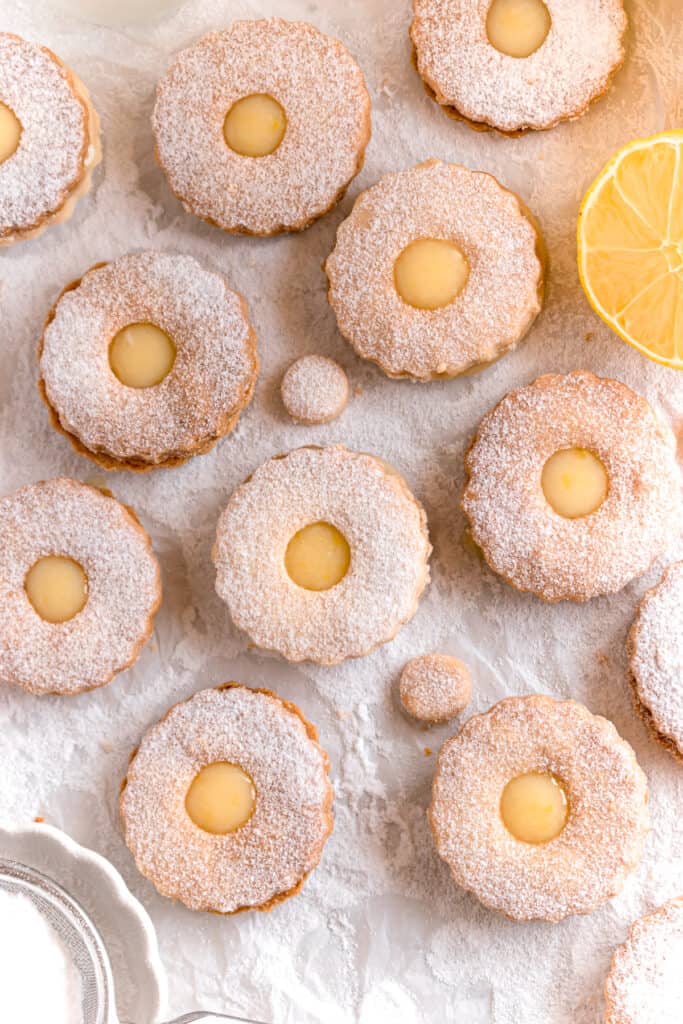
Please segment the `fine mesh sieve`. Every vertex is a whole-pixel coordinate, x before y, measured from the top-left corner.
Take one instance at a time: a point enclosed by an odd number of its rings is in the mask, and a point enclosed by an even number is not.
[[[147,1024],[147,1022],[120,1022],[116,1014],[113,979],[107,950],[95,925],[82,907],[59,885],[50,878],[35,869],[11,860],[0,858],[0,890],[26,896],[55,931],[68,951],[80,976],[82,1001],[82,1024]],[[189,1024],[193,1022],[232,1021],[236,1024],[259,1024],[245,1019],[211,1012],[193,1011],[167,1024]]]
[[[27,897],[55,931],[70,954],[80,976],[81,983],[83,1024],[114,1024],[113,1005],[113,985],[108,956],[103,942],[91,920],[75,900],[54,881],[32,868],[12,861],[0,859],[0,889]]]

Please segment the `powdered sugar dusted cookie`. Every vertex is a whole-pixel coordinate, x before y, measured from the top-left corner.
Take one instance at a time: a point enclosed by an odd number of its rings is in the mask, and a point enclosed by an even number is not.
[[[597,377],[585,370],[565,375],[544,375],[526,387],[509,393],[483,420],[466,457],[467,482],[462,503],[475,540],[491,568],[520,590],[531,591],[547,601],[582,601],[617,591],[647,570],[679,533],[681,518],[681,482],[674,435],[645,399],[618,381]]]
[[[109,493],[64,477],[29,485],[0,501],[0,679],[35,693],[75,694],[107,684],[115,675],[134,664],[152,631],[154,617],[161,602],[160,570],[148,536],[133,513]]]
[[[377,363],[387,375],[425,381],[452,377],[481,368],[513,349],[526,334],[541,309],[544,286],[544,248],[539,229],[521,200],[488,174],[431,159],[406,171],[390,174],[359,196],[349,217],[339,227],[334,250],[327,261],[328,296],[341,332],[361,357]]]
[[[173,191],[187,210],[228,232],[267,235],[305,228],[336,204],[362,166],[370,132],[370,100],[362,72],[345,47],[310,24],[273,19],[236,22],[226,31],[211,32],[179,54],[159,85],[153,119],[157,156]]]
[[[428,92],[446,113],[479,129],[493,128],[509,134],[550,128],[563,120],[579,117],[593,101],[606,92],[624,57],[624,37],[628,23],[621,0],[480,0],[413,0],[414,18],[411,29],[416,65]]]
[[[646,594],[641,603],[629,635],[627,645],[637,710],[656,738],[671,753],[683,761],[683,633],[680,626],[683,621],[683,562],[679,562],[668,569],[660,583]]]
[[[318,862],[333,826],[329,757],[319,745],[317,730],[293,704],[264,689],[252,689],[236,682],[204,691],[171,708],[162,720],[147,731],[131,759],[119,802],[125,839],[139,869],[163,895],[179,900],[191,909],[229,915],[250,910],[267,911],[296,894]]]
[[[469,670],[458,658],[444,654],[430,654],[417,657],[408,662],[401,675],[399,689],[401,702],[406,712],[414,718],[427,723],[446,722],[458,716],[467,706],[471,698],[471,680]]]
[[[633,751],[610,722],[573,701],[556,701],[544,695],[505,698],[484,714],[471,717],[458,735],[446,742],[439,755],[434,781],[429,818],[438,853],[449,864],[454,880],[489,907],[517,920],[541,919],[555,922],[574,914],[588,914],[620,892],[629,873],[639,864],[649,824],[647,782]]]
[[[606,983],[606,1009],[605,1024],[677,1024],[681,1019],[681,1007],[683,1003],[683,975],[680,968],[683,958],[683,896],[672,900],[634,924],[627,940],[615,953]]]
[[[255,334],[244,298],[231,290],[225,276],[205,268],[190,256],[149,251],[126,255],[108,264],[97,264],[62,292],[46,321],[39,351],[40,391],[50,411],[53,426],[66,436],[76,449],[106,469],[146,470],[172,467],[208,450],[234,427],[253,394],[259,367]]]
[[[258,647],[277,652],[291,661],[309,660],[328,665],[366,654],[392,638],[414,614],[429,577],[428,561],[431,551],[424,510],[398,472],[378,457],[339,446],[301,448],[266,461],[233,493],[218,523],[213,559],[217,569],[216,590],[228,606],[233,620]]]
[[[333,360],[320,355],[307,355],[293,362],[284,375],[281,385],[281,393],[284,406],[292,419],[301,424],[311,425],[328,423],[337,418],[344,410],[349,400],[349,384],[347,375],[341,366]]]
[[[9,33],[0,33],[0,247],[39,235],[50,225],[65,222],[71,216],[78,201],[91,187],[93,170],[101,160],[100,123],[87,89],[74,73],[50,50]]]

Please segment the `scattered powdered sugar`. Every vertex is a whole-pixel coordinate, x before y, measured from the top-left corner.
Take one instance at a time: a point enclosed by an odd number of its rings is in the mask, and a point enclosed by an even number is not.
[[[561,120],[581,115],[590,102],[602,94],[624,59],[623,37],[628,26],[622,0],[545,0],[551,19],[550,31],[543,44],[527,58],[519,59],[501,53],[489,41],[485,24],[492,0],[414,0],[414,19],[411,30],[419,72],[441,105],[452,107],[471,121],[484,123],[508,131],[549,128]]]
[[[674,435],[643,398],[618,381],[600,378],[584,370],[565,375],[545,375],[521,390],[509,393],[483,420],[466,458],[468,480],[462,503],[475,539],[492,568],[521,590],[529,590],[549,601],[569,600],[582,601],[621,589],[633,578],[642,575],[679,533],[681,521],[681,486]],[[609,487],[606,499],[593,514],[575,520],[556,514],[544,496],[541,481],[544,464],[557,450],[577,447],[595,451],[607,471]]]
[[[349,384],[347,375],[341,366],[333,360],[319,355],[307,355],[293,362],[284,375],[281,386],[281,394],[284,406],[291,417],[297,422],[308,425],[321,424],[334,420],[342,413],[348,402],[349,396]]]
[[[578,121],[516,140],[474,132],[449,120],[426,96],[409,59],[410,4],[381,0],[237,0],[186,0],[177,16],[150,28],[113,31],[52,14],[28,0],[2,0],[2,26],[45,42],[83,74],[103,119],[107,155],[91,192],[68,223],[3,254],[0,287],[0,476],[3,494],[56,473],[88,479],[94,467],[51,429],[36,388],[35,348],[44,315],[63,286],[97,261],[148,248],[184,251],[225,274],[233,287],[247,297],[258,332],[262,371],[252,404],[229,439],[176,470],[106,475],[109,486],[141,515],[163,567],[164,597],[151,640],[134,666],[109,686],[73,699],[37,699],[12,687],[0,686],[3,747],[0,817],[16,825],[41,815],[111,860],[153,917],[170,985],[167,1020],[198,1006],[275,1024],[373,1024],[383,1015],[400,1024],[602,1024],[601,995],[611,956],[636,918],[683,889],[680,767],[652,739],[633,712],[623,641],[641,596],[661,575],[655,570],[614,596],[583,604],[547,605],[504,584],[462,542],[463,455],[482,417],[503,395],[545,372],[567,372],[580,366],[625,381],[670,419],[683,421],[683,375],[650,362],[614,337],[592,312],[578,283],[574,237],[576,215],[584,188],[622,142],[683,122],[679,83],[683,22],[671,0],[630,0],[630,56],[609,95]],[[487,910],[456,885],[435,850],[426,817],[436,753],[460,723],[433,727],[427,736],[402,714],[395,698],[397,680],[406,661],[425,650],[450,652],[469,664],[475,684],[471,709],[480,712],[505,695],[538,691],[575,698],[611,720],[633,745],[650,781],[653,826],[643,863],[618,898],[596,914],[555,925],[513,923]],[[117,825],[118,790],[131,749],[174,702],[230,678],[270,688],[297,704],[317,727],[333,764],[335,830],[300,894],[268,913],[226,918],[191,912],[161,896],[137,870]],[[264,241],[226,235],[183,213],[154,161],[150,117],[155,85],[175,53],[212,29],[227,27],[236,10],[243,17],[283,16],[309,20],[347,45],[365,69],[373,99],[373,135],[365,168],[340,208],[307,232]],[[538,213],[550,251],[550,291],[525,345],[481,374],[421,387],[389,379],[355,355],[337,332],[320,266],[332,250],[338,221],[350,212],[354,196],[388,172],[410,167],[432,155],[494,174]],[[272,455],[298,446],[305,442],[373,452],[399,469],[426,510],[433,544],[432,580],[412,621],[370,656],[330,668],[262,656],[234,626],[215,589],[210,553],[220,512],[242,481]],[[343,363],[354,387],[353,411],[327,426],[301,428],[284,414],[278,393],[282,375],[294,358],[316,351]],[[152,1019],[140,972],[116,969],[118,1012],[124,1022]],[[683,558],[679,540],[667,560]]]
[[[337,446],[325,448],[301,448],[264,463],[232,496],[219,521],[213,556],[217,571],[216,590],[228,606],[235,624],[247,633],[258,647],[277,651],[293,661],[310,660],[326,665],[369,653],[374,647],[391,639],[415,613],[419,599],[429,579],[428,559],[431,552],[424,511],[399,475],[376,457]],[[345,536],[351,551],[351,564],[344,578],[328,591],[314,592],[296,586],[285,569],[285,554],[289,541],[303,527],[320,521],[332,524]]]
[[[0,959],[2,983],[1,999],[3,1020],[20,1024],[80,1024],[82,1017],[80,976],[71,956],[61,939],[28,896],[19,892],[0,891]]]
[[[629,650],[636,694],[655,730],[666,739],[670,739],[683,757],[683,562],[679,562],[668,569],[660,584],[647,593],[641,604],[629,637]]]
[[[0,679],[38,693],[74,693],[101,686],[134,661],[152,629],[152,620],[160,601],[160,571],[147,535],[123,504],[93,488],[63,477],[23,488],[0,502]],[[40,617],[30,603],[25,590],[25,576],[37,560],[50,554],[70,557],[81,565],[88,579],[88,599],[82,611],[65,623],[49,623]]]
[[[357,199],[350,216],[338,229],[336,245],[325,266],[329,280],[329,298],[341,331],[361,357],[375,361],[387,374],[427,380],[440,376],[454,376],[491,361],[514,348],[530,327],[541,308],[543,274],[538,233],[514,194],[503,188],[493,176],[434,159],[406,171],[387,175]],[[427,312],[404,303],[395,286],[394,269],[397,258],[410,243],[423,238],[453,240],[467,258],[470,270],[465,288],[448,306]]]
[[[680,1024],[683,1001],[683,897],[671,901],[635,923],[627,940],[615,955],[606,986],[607,1012],[604,1024]]]
[[[61,294],[43,334],[40,369],[47,398],[62,426],[92,452],[122,462],[129,460],[149,465],[186,458],[211,446],[218,438],[234,427],[240,412],[252,396],[258,370],[254,333],[243,298],[231,290],[224,276],[204,268],[193,257],[150,251],[124,256],[108,264],[90,269],[75,287]],[[156,387],[137,389],[124,386],[111,371],[108,348],[117,331],[135,322],[151,322],[170,335],[178,352],[171,372]]]
[[[402,671],[399,688],[401,702],[405,710],[413,717],[429,723],[446,722],[456,717],[465,709],[471,698],[471,679],[467,667],[458,659],[448,655],[438,654],[428,654],[411,659]]]
[[[639,863],[649,825],[647,782],[630,746],[620,737],[611,722],[591,714],[585,707],[573,701],[558,702],[543,696],[504,699],[487,713],[470,718],[458,736],[447,742],[439,755],[429,815],[438,851],[450,867],[456,882],[476,895],[486,905],[518,920],[543,919],[558,921],[572,914],[588,914],[620,891],[627,876]],[[552,842],[536,845],[517,841],[505,827],[500,812],[500,797],[509,780],[531,771],[555,774],[565,785],[571,813],[564,829]]]
[[[332,826],[332,788],[328,779],[329,761],[317,742],[317,734],[294,709],[284,704],[276,695],[232,685],[222,689],[205,690],[171,709],[143,738],[131,762],[120,804],[126,841],[140,870],[166,895],[180,900],[192,909],[228,913],[261,907],[291,893],[317,864]],[[236,764],[251,776],[257,793],[253,816],[235,832],[222,835],[210,834],[192,824],[184,804],[189,786],[201,769],[217,761]]]
[[[345,47],[310,24],[273,19],[234,22],[227,31],[209,33],[196,44],[180,53],[159,85],[153,120],[158,156],[171,188],[189,211],[229,231],[268,234],[305,227],[337,202],[363,163],[364,152],[370,136],[370,101],[362,72]],[[222,132],[226,115],[237,100],[252,94],[272,95],[284,109],[288,126],[283,141],[274,153],[257,159],[243,157],[228,148]]]
[[[59,209],[70,192],[79,183],[90,142],[87,111],[69,79],[69,73],[47,49],[7,33],[0,33],[0,100],[12,110],[22,127],[19,147],[12,157],[0,164],[0,239],[11,236],[16,230],[24,231],[38,225],[43,218]]]

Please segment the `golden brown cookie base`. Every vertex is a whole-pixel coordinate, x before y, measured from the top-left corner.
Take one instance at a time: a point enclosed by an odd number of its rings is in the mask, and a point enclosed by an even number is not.
[[[271,230],[261,232],[247,229],[242,225],[237,225],[226,227],[210,217],[196,212],[173,188],[167,176],[156,145],[154,151],[156,160],[164,175],[169,188],[174,196],[181,204],[186,212],[227,234],[241,236],[268,238],[284,234],[301,232],[309,228],[316,222],[330,213],[341,201],[345,196],[352,182],[362,169],[365,161],[365,153],[371,138],[371,116],[369,110],[365,119],[363,140],[360,144],[355,168],[348,182],[343,185],[326,208],[312,216],[301,220],[291,225],[279,225]]]
[[[100,681],[89,686],[84,686],[76,691],[47,690],[9,679],[9,683],[19,686],[26,691],[38,696],[46,695],[68,697],[97,690],[109,684],[120,674],[126,671],[134,665],[140,656],[142,650],[149,640],[153,631],[155,617],[162,603],[162,587],[160,575],[158,573],[156,599],[154,605],[150,610],[145,629],[136,643],[130,658],[127,662],[114,670],[105,678]],[[150,536],[144,528],[133,508],[119,501],[109,489],[104,487],[96,487],[90,484],[82,484],[100,492],[124,508],[131,521],[130,525],[143,537],[147,548],[153,556],[153,551]]]
[[[69,188],[65,189],[56,208],[46,213],[35,223],[22,228],[9,228],[0,231],[0,248],[9,247],[18,242],[38,237],[51,226],[64,223],[70,219],[79,200],[89,192],[92,185],[93,172],[102,160],[101,131],[100,119],[91,101],[89,92],[83,83],[63,61],[47,47],[41,46],[64,71],[73,94],[84,110],[87,126],[87,135],[82,148],[79,171],[74,182]],[[87,156],[91,146],[93,151],[89,161]]]
[[[544,921],[555,924],[572,916],[584,916],[594,912],[621,892],[630,873],[636,869],[642,858],[642,843],[650,829],[646,778],[631,747],[617,732],[613,724],[602,716],[593,715],[584,705],[572,700],[558,701],[546,695],[535,694],[522,697],[507,697],[478,715],[472,716],[457,734],[445,743],[438,757],[432,799],[427,816],[438,853],[447,863],[456,884],[475,897],[484,906],[513,921]],[[535,849],[542,855],[535,862],[537,872],[542,872],[547,884],[538,891],[553,899],[556,892],[566,896],[564,907],[548,906],[529,912],[528,895],[523,885],[505,890],[508,895],[512,892],[519,905],[514,911],[502,905],[491,882],[490,869],[486,858],[480,850],[469,864],[486,868],[486,884],[473,885],[471,872],[463,878],[462,863],[456,866],[446,858],[439,848],[441,824],[435,810],[436,784],[444,757],[448,757],[448,749],[461,737],[476,730],[480,721],[487,719],[495,720],[502,710],[516,705],[528,707],[540,713],[555,706],[560,714],[591,723],[602,743],[619,746],[624,761],[634,776],[625,783],[628,799],[632,798],[634,777],[642,779],[643,797],[634,831],[639,840],[639,848],[624,852],[613,862],[622,868],[607,880],[600,865],[595,866],[594,881],[602,880],[604,891],[598,892],[591,886],[591,900],[580,906],[576,901],[577,890],[586,899],[586,887],[575,889],[571,898],[563,888],[562,856],[553,865],[553,843],[541,844]],[[529,761],[527,769],[515,763],[517,756],[513,734],[509,732],[506,724],[506,732],[498,734],[499,746],[481,747],[480,759],[487,748],[489,757],[506,758],[510,753],[516,771],[536,771],[539,765],[539,757]],[[575,770],[585,777],[581,787],[584,791],[597,784],[594,779],[595,765],[584,757],[576,762]],[[576,854],[577,863],[583,871],[585,843],[591,840],[577,832],[575,822],[573,842],[575,850],[565,849],[566,858]],[[548,736],[539,736],[540,761],[548,763],[552,772],[552,749],[543,749],[549,741]],[[585,813],[586,792],[576,804],[579,816]],[[614,797],[611,805],[613,814],[619,814],[619,799]],[[575,757],[574,748],[567,747],[563,754],[564,759]],[[601,845],[610,856],[613,837]],[[470,808],[462,809],[463,813],[470,814]],[[506,742],[500,745],[501,735]],[[556,733],[552,742],[558,742]],[[550,867],[544,863],[548,857]]]
[[[242,412],[251,402],[256,382],[255,378],[247,392],[243,395],[241,403],[237,409],[220,424],[218,432],[212,438],[197,440],[191,450],[170,454],[158,462],[154,462],[140,458],[121,460],[105,451],[95,451],[89,448],[63,425],[57,411],[51,403],[47,395],[42,375],[38,381],[38,389],[42,399],[47,407],[51,426],[65,437],[79,455],[83,455],[107,471],[129,471],[143,473],[157,469],[170,469],[181,465],[197,455],[207,454],[218,442],[235,428]],[[65,294],[78,288],[85,274],[102,267],[107,266],[107,262],[99,262],[94,264],[79,278],[64,287],[46,317],[38,347],[37,356],[39,364],[43,353],[45,331],[54,318],[60,301]],[[249,335],[246,343],[257,370],[259,365],[256,333],[249,319],[246,301],[243,296],[239,295],[240,303],[245,320],[249,325]]]
[[[503,397],[481,421],[471,442],[466,449],[464,458],[465,472],[465,481],[459,507],[465,512],[470,529],[472,524],[465,508],[465,500],[472,474],[470,460],[470,454],[479,440],[480,432],[485,425],[489,416],[511,396],[535,388],[551,391],[555,381],[562,376],[570,377],[576,374],[581,374],[594,382],[607,382],[618,387],[623,391],[630,392],[643,402],[643,399],[620,381],[598,377],[590,371],[573,371],[573,374],[561,375],[551,373],[542,375],[525,387],[513,390]],[[564,601],[580,604],[590,601],[597,597],[604,597],[623,589],[624,584],[616,590],[602,591],[598,593],[588,592],[574,592],[555,596],[530,586],[525,586],[500,567],[494,564],[495,560],[491,554],[491,545],[481,538],[477,541],[471,533],[471,540],[479,549],[486,564],[493,574],[520,593],[529,593],[549,604],[555,604]],[[661,557],[662,551],[654,551],[648,564],[632,579],[645,574]]]
[[[441,109],[446,116],[453,120],[461,122],[477,132],[495,132],[500,135],[509,138],[517,138],[533,132],[549,131],[561,123],[578,120],[599,100],[604,97],[611,87],[615,76],[622,66],[625,58],[625,51],[621,60],[613,69],[607,79],[603,89],[589,100],[585,104],[580,110],[572,114],[561,115],[547,125],[540,128],[525,126],[516,130],[506,130],[487,122],[473,120],[445,98],[440,97],[435,85],[422,75],[419,69],[416,50],[413,44],[412,51],[412,63],[421,80],[427,94]]]
[[[636,679],[633,673],[629,673],[629,681],[634,709],[637,715],[643,723],[653,739],[658,743],[660,747],[683,765],[683,753],[672,738],[659,731],[658,727],[651,713],[642,702],[638,694]]]
[[[365,454],[380,463],[387,474],[395,478],[405,497],[416,504],[420,511],[421,532],[427,545],[423,576],[415,590],[414,603],[409,614],[397,624],[391,635],[370,645],[367,649],[358,654],[346,655],[332,659],[300,657],[276,647],[266,647],[253,641],[249,633],[240,627],[241,631],[249,640],[248,647],[253,650],[265,651],[295,664],[309,661],[327,667],[332,667],[346,660],[353,660],[367,656],[385,644],[393,641],[400,631],[417,613],[422,596],[430,580],[429,558],[434,550],[430,540],[426,513],[422,505],[415,497],[403,476],[392,466],[384,460],[369,453],[356,453],[352,454]],[[292,452],[286,452],[272,456],[268,461],[282,460],[287,458]],[[236,489],[234,493],[250,483],[254,473],[248,475]],[[306,445],[300,447],[315,450],[323,450],[325,445]],[[215,562],[217,546],[215,542],[211,555]]]
[[[410,380],[419,384],[442,380],[448,380],[476,375],[490,367],[515,350],[528,334],[543,310],[549,261],[548,252],[539,220],[517,193],[507,188],[493,178],[497,185],[516,202],[521,216],[529,223],[535,234],[535,254],[540,266],[536,294],[539,308],[526,325],[521,328],[514,342],[509,344],[503,351],[499,351],[491,358],[484,358],[480,361],[472,363],[464,369],[452,367],[442,371],[427,372],[419,375],[408,370],[398,371],[389,367],[386,360],[379,355],[369,355],[358,344],[358,338],[338,324],[339,331],[358,356],[364,360],[375,365],[389,378]],[[322,264],[322,268],[326,278],[326,295],[328,303],[333,309],[339,321],[338,306],[332,299],[333,281],[327,266],[332,256]],[[420,169],[439,164],[438,160],[431,158],[415,168]],[[353,216],[353,210],[348,219]]]
[[[289,889],[272,897],[262,904],[245,906],[226,912],[211,909],[204,911],[220,917],[227,917],[250,911],[268,912],[298,893],[311,873],[320,862],[324,846],[333,830],[334,824],[332,809],[334,790],[329,780],[330,762],[326,751],[320,748],[323,758],[325,771],[328,781],[327,798],[324,809],[325,830],[318,847],[311,868]],[[319,736],[316,727],[307,720],[298,706],[284,699],[270,689],[257,687],[247,687],[240,683],[231,681],[214,688],[218,690],[223,690],[238,687],[271,697],[300,719],[310,740],[319,745]],[[125,817],[122,798],[127,784],[127,774],[121,783],[119,795],[119,810],[125,832]],[[148,879],[163,896],[170,896],[164,890],[164,880]],[[176,706],[186,702],[181,701],[167,710],[160,722],[166,719]],[[135,747],[127,764],[132,764],[139,747]]]

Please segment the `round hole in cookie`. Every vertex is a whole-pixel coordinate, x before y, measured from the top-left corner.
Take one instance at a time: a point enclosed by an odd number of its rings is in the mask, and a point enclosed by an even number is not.
[[[284,110],[278,101],[268,94],[252,94],[242,98],[233,105],[226,116],[223,129],[225,140],[229,148],[240,155],[255,158],[267,156],[276,151],[282,142],[287,129],[287,118]]]
[[[69,557],[50,555],[41,558],[33,564],[26,575],[24,583],[26,594],[35,611],[44,621],[55,624],[63,623],[75,617],[84,607],[88,599],[89,588],[87,576],[81,565]]]
[[[311,591],[326,591],[337,585],[346,575],[350,566],[351,554],[348,542],[342,533],[332,524],[325,522],[314,522],[298,531],[289,541],[285,555],[285,567],[292,581],[301,588]]]
[[[551,17],[547,7],[543,0],[492,0],[488,13],[486,23],[487,36],[492,46],[502,54],[515,58],[526,58],[540,48],[549,33],[551,25]]]
[[[110,366],[114,374],[123,385],[136,389],[143,389],[159,385],[171,371],[176,360],[176,346],[168,334],[152,323],[139,322],[127,325],[115,335],[109,346],[109,358]]]
[[[469,264],[466,257],[454,242],[441,239],[423,238],[410,243],[401,253],[394,264],[394,283],[399,296],[409,305],[422,310],[435,310],[450,305],[465,287],[469,276]]]
[[[253,815],[256,803],[256,788],[250,775],[239,766],[230,762],[219,761],[208,764],[195,776],[186,794],[185,803],[186,810],[192,822],[201,830],[212,834],[221,835],[234,832],[243,827]]]
[[[0,164],[10,158],[18,149],[23,129],[20,122],[14,113],[7,105],[0,101]]]
[[[566,826],[569,815],[569,803],[565,787],[559,778],[551,773],[539,772],[529,772],[516,777],[509,781],[503,791],[500,803],[500,811],[503,822],[508,831],[518,840],[535,845],[541,845],[551,841],[559,836]]]
[[[555,512],[562,517],[570,519],[580,518],[592,514],[603,504],[609,489],[609,482],[607,472],[601,460],[590,449],[578,448],[559,449],[548,459],[543,468],[541,479],[542,489],[546,499]]]

